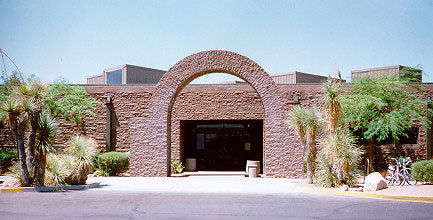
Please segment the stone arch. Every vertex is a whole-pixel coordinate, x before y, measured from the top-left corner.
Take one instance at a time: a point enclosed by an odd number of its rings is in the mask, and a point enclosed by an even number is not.
[[[131,121],[131,175],[136,176],[170,176],[170,166],[171,116],[172,108],[177,95],[186,85],[194,79],[206,74],[220,72],[231,74],[244,80],[251,85],[261,98],[265,113],[263,128],[263,150],[264,172],[266,176],[279,177],[294,177],[299,176],[299,160],[302,166],[302,160],[293,155],[287,157],[293,147],[289,145],[289,140],[293,139],[293,134],[289,130],[285,122],[285,114],[278,89],[273,80],[263,68],[249,58],[230,51],[212,50],[197,53],[184,58],[168,70],[157,84],[150,103],[148,116],[144,118],[136,118]]]

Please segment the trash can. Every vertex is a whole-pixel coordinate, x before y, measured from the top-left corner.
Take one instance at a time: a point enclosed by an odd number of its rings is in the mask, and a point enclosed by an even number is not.
[[[255,165],[257,169],[257,177],[260,173],[260,161],[247,160],[246,169],[246,173],[249,174],[248,166]]]
[[[187,172],[197,171],[195,170],[197,169],[196,162],[196,158],[186,158],[185,164],[185,168]]]
[[[257,166],[255,165],[251,165],[249,166],[248,167],[248,177],[251,178],[257,178]]]

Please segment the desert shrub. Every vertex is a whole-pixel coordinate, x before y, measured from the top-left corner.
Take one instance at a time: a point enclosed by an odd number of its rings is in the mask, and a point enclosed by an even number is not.
[[[102,154],[98,156],[97,163],[102,176],[114,176],[127,171],[129,169],[130,161],[130,154],[128,153],[116,152],[108,152]]]
[[[316,160],[316,169],[314,179],[314,184],[319,186],[326,187],[335,187],[337,184],[337,179],[335,175],[333,174],[331,165],[328,161],[324,156],[319,154]]]
[[[53,186],[57,186],[66,185],[67,183],[67,178],[72,175],[71,174],[73,171],[73,166],[75,159],[75,157],[71,155],[56,155],[51,153],[47,155],[46,167],[45,180],[44,178],[45,184],[46,185]]]
[[[17,159],[18,157],[17,151],[0,150],[0,173],[3,173],[8,167],[12,165],[13,160]]]
[[[359,148],[357,146],[354,138],[348,129],[343,128],[339,128],[335,133],[330,136],[323,139],[321,143],[322,148],[320,152],[326,159],[330,164],[331,170],[334,175],[337,179],[338,185],[345,184],[351,185],[354,181],[354,174],[360,162],[363,151]]]
[[[94,159],[98,153],[96,141],[91,138],[84,136],[73,136],[68,142],[66,146],[66,154],[74,156],[73,164],[70,165],[73,171],[67,179],[67,183],[72,185],[79,184],[85,184],[87,179],[87,175],[91,172],[93,164]]]
[[[19,186],[23,186],[23,182],[21,169],[19,163],[14,163],[13,165],[9,167],[9,169],[11,173],[11,177],[15,178],[16,179],[17,179],[20,184]]]
[[[426,182],[433,183],[433,159],[429,159],[431,160],[424,160],[416,162],[411,165],[412,171],[412,173],[415,179],[421,181]]]
[[[91,172],[94,159],[97,153],[96,142],[92,139],[88,137],[82,136],[75,136],[70,139],[66,145],[65,154],[56,155],[54,154],[48,154],[47,159],[45,185],[68,185],[85,184],[87,179],[87,175]]]
[[[178,161],[172,159],[171,162],[171,173],[175,174],[179,174],[182,173],[183,169],[185,168],[182,164],[182,162]]]

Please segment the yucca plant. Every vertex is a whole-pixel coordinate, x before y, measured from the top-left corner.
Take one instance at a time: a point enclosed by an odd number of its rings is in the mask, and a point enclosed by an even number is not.
[[[85,184],[87,179],[87,175],[91,172],[93,163],[96,156],[98,154],[96,141],[91,138],[83,136],[73,136],[68,142],[66,148],[66,153],[75,157],[74,173],[73,171],[68,179],[69,184]]]
[[[35,169],[34,169],[36,184],[39,186],[44,185],[45,170],[46,164],[46,157],[48,153],[54,151],[53,146],[55,141],[55,137],[59,130],[57,122],[52,118],[50,114],[46,112],[42,112],[39,117],[38,124],[37,142],[35,152],[36,152]]]
[[[41,152],[37,152],[36,142],[37,142],[36,138],[37,134],[40,130],[38,122],[41,114],[44,109],[44,102],[43,100],[47,90],[47,86],[39,81],[34,80],[30,82],[22,84],[21,86],[15,88],[14,92],[29,106],[27,109],[29,126],[30,130],[28,139],[27,154],[27,163],[35,175],[37,175],[37,170],[44,171],[45,167],[41,168],[37,166],[40,164],[35,157],[36,154],[42,154]],[[43,184],[43,180],[36,180],[39,178],[35,176],[33,179],[35,179],[38,185]],[[45,162],[42,163],[45,165]]]
[[[337,184],[337,179],[334,174],[331,166],[329,162],[323,155],[319,154],[316,160],[316,167],[314,179],[314,183],[319,186],[326,187],[335,187]]]
[[[351,133],[349,129],[340,124],[340,118],[342,117],[341,94],[341,83],[332,79],[328,79],[322,89],[322,99],[324,104],[324,108],[327,120],[328,133],[326,137],[324,137],[320,144],[321,147],[320,154],[318,161],[318,168],[319,170],[315,178],[316,184],[324,186],[335,186],[343,184],[351,185],[353,182],[354,172],[357,168],[363,152],[356,144],[355,138]]]
[[[332,169],[333,173],[337,179],[338,185],[342,184],[346,184],[351,185],[353,178],[353,172],[358,166],[362,156],[363,152],[356,144],[356,140],[355,139],[348,129],[343,128],[339,128],[334,134],[323,139],[321,145],[322,147],[320,153],[329,163]]]
[[[329,132],[327,133],[331,134],[335,132],[337,130],[339,121],[341,117],[342,112],[341,111],[341,106],[339,98],[341,87],[341,85],[339,81],[329,78],[328,79],[324,84],[322,89],[323,93],[322,94],[322,98],[326,115],[328,128]]]
[[[4,123],[10,128],[16,139],[16,143],[18,151],[19,161],[20,166],[21,170],[21,174],[22,186],[30,186],[31,183],[29,171],[27,167],[27,159],[24,142],[25,134],[27,127],[28,116],[28,112],[30,112],[32,107],[31,103],[21,97],[17,93],[12,93],[5,99],[0,104],[0,110]]]
[[[67,184],[66,179],[71,175],[72,171],[72,165],[74,162],[75,158],[70,156],[60,155],[56,155],[52,153],[49,153],[46,158],[46,177],[44,180],[44,184],[51,186],[58,186],[65,185]]]
[[[321,125],[322,119],[321,113],[315,106],[308,108],[303,108],[299,106],[295,106],[291,113],[289,115],[290,121],[290,125],[293,129],[297,130],[304,148],[304,160],[306,165],[307,177],[309,183],[313,183],[314,171],[315,167],[314,164],[316,159],[317,149],[317,143],[316,139]]]
[[[306,135],[305,120],[306,110],[300,106],[298,105],[297,104],[289,114],[289,125],[291,128],[296,130],[300,138],[302,144],[304,148],[304,153],[307,148],[306,145]]]

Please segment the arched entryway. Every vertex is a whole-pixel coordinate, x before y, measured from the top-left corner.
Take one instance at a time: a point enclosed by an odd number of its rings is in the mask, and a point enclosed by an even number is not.
[[[267,72],[251,59],[233,52],[213,50],[200,52],[184,58],[169,69],[158,83],[153,94],[149,109],[149,116],[131,120],[131,174],[135,176],[166,176],[170,174],[170,155],[171,115],[173,104],[178,93],[192,80],[206,74],[220,72],[231,74],[244,80],[251,85],[261,98],[265,112],[265,116],[263,124],[263,145],[264,175],[274,177],[294,177],[299,176],[299,169],[302,169],[302,158],[297,158],[297,153],[293,152],[294,146],[290,146],[289,139],[293,143],[294,136],[285,123],[285,115],[277,86]]]

